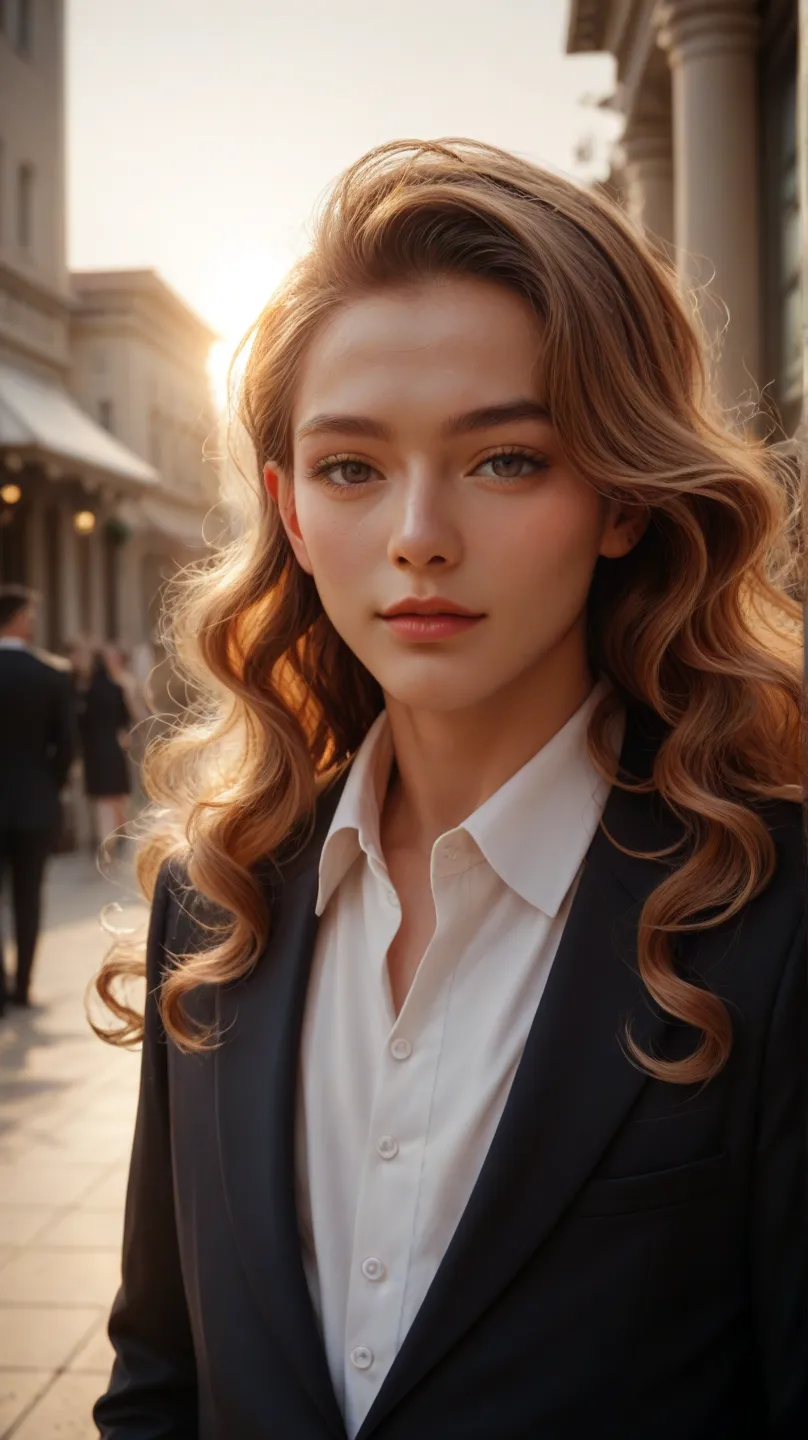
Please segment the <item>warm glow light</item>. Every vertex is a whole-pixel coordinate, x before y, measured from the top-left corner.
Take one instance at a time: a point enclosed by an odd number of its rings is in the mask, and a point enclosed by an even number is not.
[[[18,503],[21,498],[22,493],[20,487],[13,483],[4,485],[0,490],[0,497],[6,503],[12,505]]]
[[[211,347],[208,368],[217,406],[224,407],[227,397],[227,371],[239,342],[258,316],[272,293],[294,260],[292,252],[286,255],[268,253],[235,255],[220,263],[210,273],[207,284],[208,298],[203,310],[223,338]]]
[[[76,531],[81,534],[89,534],[94,530],[96,522],[96,518],[94,513],[90,511],[77,511],[73,517],[73,524]]]

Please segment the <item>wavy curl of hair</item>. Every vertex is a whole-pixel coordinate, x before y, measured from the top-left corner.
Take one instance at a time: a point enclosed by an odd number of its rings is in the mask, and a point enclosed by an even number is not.
[[[801,651],[798,501],[788,474],[764,443],[729,429],[709,385],[697,319],[677,294],[675,275],[611,201],[511,154],[473,141],[393,141],[369,152],[340,177],[320,209],[309,249],[272,296],[230,367],[231,402],[254,451],[254,474],[240,477],[240,531],[211,557],[178,578],[167,607],[171,650],[198,698],[183,724],[147,751],[144,781],[153,804],[138,854],[138,879],[147,897],[166,858],[180,858],[189,886],[213,905],[209,942],[198,952],[175,957],[161,980],[159,1006],[167,1034],[186,1052],[210,1048],[219,1038],[191,1021],[184,1004],[194,987],[232,982],[251,971],[264,947],[272,918],[259,869],[301,848],[311,831],[317,796],[349,762],[383,704],[381,688],[332,628],[309,576],[298,566],[260,476],[265,462],[292,474],[291,419],[299,368],[312,339],[336,310],[362,295],[446,275],[479,277],[521,295],[543,322],[540,388],[567,459],[602,495],[645,507],[651,519],[637,547],[621,561],[598,561],[588,608],[589,661],[612,685],[592,717],[587,742],[600,773],[624,788],[655,789],[685,826],[682,854],[644,904],[638,932],[638,963],[647,992],[669,1016],[698,1033],[691,1055],[675,1063],[646,1055],[627,1032],[630,1057],[652,1076],[679,1083],[705,1082],[726,1063],[733,1037],[725,1003],[676,973],[676,936],[726,922],[769,883],[776,863],[775,844],[760,811],[768,800],[801,800]],[[619,776],[606,734],[617,705],[650,709],[664,724],[652,779],[634,785]],[[142,954],[114,945],[95,983],[117,1024],[96,1029],[107,1039],[130,1045],[142,1037],[142,1016],[117,988],[124,977],[144,972]]]

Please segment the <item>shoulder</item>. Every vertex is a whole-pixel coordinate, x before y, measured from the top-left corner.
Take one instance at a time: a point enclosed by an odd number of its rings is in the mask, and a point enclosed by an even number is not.
[[[55,674],[69,678],[71,673],[71,666],[70,661],[63,657],[38,647],[30,647],[26,653],[45,669]]]
[[[188,875],[187,855],[177,853],[169,856],[162,862],[156,880],[152,898],[149,943],[150,951],[158,950],[164,955],[196,952],[211,944],[211,926],[221,922],[222,911],[192,884]]]

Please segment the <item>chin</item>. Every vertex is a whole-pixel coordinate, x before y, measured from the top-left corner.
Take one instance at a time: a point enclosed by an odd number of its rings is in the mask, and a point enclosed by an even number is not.
[[[441,676],[429,675],[407,680],[399,676],[378,676],[379,680],[386,697],[400,705],[414,710],[444,714],[468,709],[488,700],[492,692],[488,686],[481,686],[481,676],[468,677],[468,683],[464,684],[462,678],[446,673]]]

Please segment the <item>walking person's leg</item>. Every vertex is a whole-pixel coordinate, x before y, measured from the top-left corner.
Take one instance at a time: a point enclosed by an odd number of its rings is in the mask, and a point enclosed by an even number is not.
[[[96,847],[103,846],[108,840],[117,825],[114,799],[107,796],[94,798],[93,803],[96,820]]]
[[[52,838],[51,832],[38,830],[24,831],[20,830],[13,833],[10,851],[15,932],[17,949],[17,970],[12,998],[15,1004],[25,1005],[29,1004],[29,987],[39,932],[41,909],[41,893],[46,861],[51,850]]]

